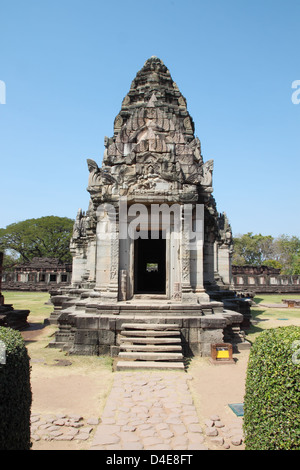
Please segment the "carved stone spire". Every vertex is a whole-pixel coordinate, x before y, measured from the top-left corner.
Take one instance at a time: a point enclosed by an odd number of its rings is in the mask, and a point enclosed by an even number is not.
[[[212,192],[212,160],[203,165],[200,142],[194,134],[194,123],[187,110],[186,101],[173,80],[169,71],[160,59],[154,56],[147,60],[132,82],[129,92],[123,100],[121,109],[114,122],[114,133],[113,137],[105,139],[105,149],[102,168],[101,169],[90,160],[88,160],[90,175],[88,188],[95,205],[105,201],[116,201],[119,196],[131,196],[133,200],[137,194],[146,193],[150,196],[161,197],[160,201],[198,202],[199,193],[204,193],[208,195]]]
[[[132,82],[130,90],[123,101],[121,110],[116,119],[115,126],[115,131],[118,131],[120,124],[124,124],[132,113],[133,110],[146,104],[152,106],[155,100],[155,106],[159,107],[167,113],[171,113],[184,120],[189,131],[189,135],[192,136],[194,131],[194,123],[186,108],[186,100],[180,92],[176,84],[173,80],[169,71],[160,58],[153,56],[145,62],[143,67],[137,74],[135,78]]]

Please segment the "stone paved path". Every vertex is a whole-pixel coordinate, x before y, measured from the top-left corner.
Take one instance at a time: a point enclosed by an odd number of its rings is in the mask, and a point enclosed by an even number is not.
[[[49,415],[34,412],[31,417],[31,433],[32,441],[36,444],[40,441],[45,449],[43,442],[48,441],[51,449],[52,442],[57,448],[57,441],[61,442],[64,449],[64,441],[71,441],[75,446],[82,441],[86,443],[85,449],[96,450],[206,450],[243,449],[242,417],[223,422],[219,415],[203,416],[200,424],[197,411],[194,405],[189,386],[192,376],[183,372],[159,372],[151,371],[127,372],[115,372],[112,389],[107,399],[101,418],[94,416],[87,417],[77,414],[54,413]]]
[[[113,387],[109,396],[99,424],[93,438],[91,450],[200,450],[206,450],[205,437],[203,433],[188,385],[189,375],[182,373],[158,373],[154,372],[138,373],[120,372],[115,375]]]

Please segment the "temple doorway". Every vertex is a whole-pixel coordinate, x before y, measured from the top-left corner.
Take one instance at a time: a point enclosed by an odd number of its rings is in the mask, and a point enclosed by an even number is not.
[[[166,294],[166,240],[162,238],[161,231],[159,239],[151,239],[151,233],[149,233],[148,239],[144,239],[140,238],[135,240],[134,253],[134,294]]]

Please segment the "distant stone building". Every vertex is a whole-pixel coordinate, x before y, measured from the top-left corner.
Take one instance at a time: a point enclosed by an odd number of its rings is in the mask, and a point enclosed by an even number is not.
[[[260,293],[300,293],[300,275],[282,275],[279,269],[266,266],[252,266],[248,265],[244,266],[240,266],[232,265],[232,274],[233,286],[236,291],[246,293],[248,292],[253,294]]]
[[[60,294],[51,298],[56,308],[52,317],[59,325],[53,347],[61,347],[75,354],[106,354],[119,355],[118,369],[134,366],[126,360],[159,362],[178,360],[181,353],[172,351],[169,339],[177,333],[184,351],[199,355],[210,355],[211,345],[229,339],[240,346],[244,343],[244,334],[240,327],[245,317],[237,310],[225,308],[222,290],[227,300],[233,300],[231,269],[232,241],[231,228],[226,215],[218,213],[212,191],[213,160],[203,161],[200,142],[194,134],[194,123],[187,109],[186,101],[163,62],[156,57],[151,57],[137,74],[114,122],[114,136],[106,139],[102,168],[93,160],[88,159],[90,203],[87,212],[78,211],[71,241],[71,252],[73,256],[72,286],[61,290]],[[230,303],[238,309],[239,303]]]
[[[53,258],[44,258],[36,257],[27,263],[17,264],[12,271],[2,273],[2,289],[5,290],[48,291],[54,288],[58,288],[64,286],[69,285],[71,281],[72,271],[72,264],[64,264]]]

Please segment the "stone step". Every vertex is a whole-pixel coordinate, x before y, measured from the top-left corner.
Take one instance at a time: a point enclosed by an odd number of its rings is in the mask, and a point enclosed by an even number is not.
[[[178,324],[174,324],[156,323],[158,324],[152,323],[123,323],[122,325],[122,329],[128,329],[132,330],[136,329],[139,330],[164,330],[162,331],[169,330],[177,330],[178,332],[179,326]]]
[[[151,352],[128,351],[124,352],[119,352],[119,358],[122,359],[126,359],[146,361],[178,361],[183,360],[183,356],[182,353],[162,352]]]
[[[179,337],[174,338],[170,337],[166,338],[167,337],[132,337],[128,336],[124,337],[120,336],[119,340],[121,345],[124,342],[129,342],[143,344],[180,344],[181,342],[181,338]]]
[[[51,348],[61,348],[62,350],[63,346],[64,348],[65,342],[59,342],[52,340],[54,341],[49,342],[48,347]]]
[[[116,371],[135,369],[148,369],[165,370],[169,369],[179,371],[184,371],[185,369],[183,362],[173,362],[169,361],[165,362],[143,361],[125,361],[119,360],[116,365]]]
[[[146,337],[154,336],[158,336],[162,337],[169,336],[180,336],[180,331],[169,331],[149,330],[121,330],[121,335],[125,336],[129,336],[133,337],[134,336],[138,337],[139,336],[143,337],[148,336]]]
[[[162,344],[158,345],[152,344],[145,344],[143,345],[139,344],[135,344],[123,343],[120,345],[120,349],[129,351],[129,350],[133,351],[152,352],[182,351],[182,347],[180,344],[172,345],[168,345]]]
[[[122,323],[119,340],[120,348],[116,370],[121,370],[133,368],[143,369],[147,368],[151,368],[184,370],[180,331],[179,325],[175,324],[159,323],[136,323]]]

